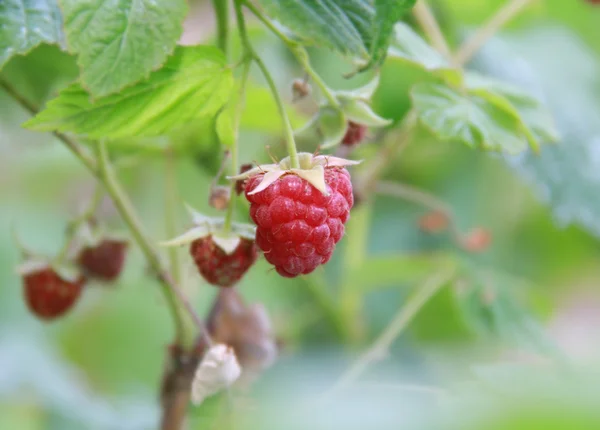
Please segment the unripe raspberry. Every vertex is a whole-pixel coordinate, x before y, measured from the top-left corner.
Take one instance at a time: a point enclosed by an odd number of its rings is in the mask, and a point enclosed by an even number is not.
[[[258,255],[257,249],[254,241],[244,238],[240,238],[237,247],[228,255],[213,239],[210,235],[194,240],[190,246],[190,253],[201,275],[210,283],[217,286],[226,287],[230,287],[239,281],[256,260]]]
[[[267,261],[274,265],[278,273],[285,277],[294,277],[312,272],[320,265],[328,262],[337,244],[344,234],[344,225],[348,219],[350,210],[353,205],[353,196],[350,175],[344,166],[352,163],[345,160],[324,156],[314,157],[310,154],[301,154],[307,165],[305,169],[279,169],[276,174],[277,178],[267,177],[270,173],[260,173],[250,176],[246,185],[245,194],[250,204],[250,215],[257,225],[256,243],[263,252]],[[321,171],[314,166],[323,167]]]

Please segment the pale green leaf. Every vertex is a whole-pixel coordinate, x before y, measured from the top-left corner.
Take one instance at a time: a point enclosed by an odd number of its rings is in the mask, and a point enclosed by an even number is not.
[[[64,38],[61,27],[62,21],[60,10],[55,0],[0,0],[0,69],[13,56],[18,54],[22,55],[41,43],[62,43]]]
[[[504,152],[511,154],[519,153],[527,148],[527,140],[520,129],[520,122],[511,115],[477,95],[462,94],[453,89],[443,85],[428,83],[422,83],[414,86],[411,95],[416,110],[421,122],[429,128],[442,140],[458,140],[473,148]]]
[[[452,67],[445,57],[433,48],[417,34],[413,31],[411,27],[404,23],[397,23],[394,28],[394,37],[389,49],[388,57],[400,59],[448,80],[448,82],[456,84],[462,82],[462,75],[460,71]]]
[[[596,96],[600,83],[600,65],[595,54],[573,34],[562,28],[547,28],[532,31],[510,39],[493,39],[475,60],[473,65],[481,71],[533,93],[537,99],[542,100],[549,107],[556,122],[561,139],[556,145],[544,145],[539,155],[528,153],[518,157],[506,157],[506,161],[533,186],[540,199],[552,208],[556,220],[562,227],[574,223],[584,227],[600,238],[600,205],[597,200],[600,187],[600,121],[600,104]]]
[[[89,94],[77,83],[62,91],[58,97],[48,103],[46,109],[25,124],[28,128],[39,131],[57,131],[68,132],[93,138],[118,138],[138,136],[152,136],[161,135],[196,118],[214,115],[229,99],[233,84],[231,71],[226,68],[224,58],[220,51],[212,47],[197,46],[193,47],[178,47],[174,54],[160,70],[153,72],[149,78],[119,93],[92,101]]]
[[[512,114],[522,122],[524,129],[532,142],[532,146],[557,141],[559,137],[556,127],[550,113],[543,104],[531,95],[517,87],[505,82],[473,72],[467,72],[465,75],[465,84],[471,92],[480,96],[495,104],[502,109]]]
[[[78,54],[78,62],[82,72],[81,77],[83,85],[95,97],[105,96],[147,77],[152,70],[158,69],[172,52],[182,32],[182,23],[187,13],[186,0],[59,0],[63,11],[67,43],[71,51]]]

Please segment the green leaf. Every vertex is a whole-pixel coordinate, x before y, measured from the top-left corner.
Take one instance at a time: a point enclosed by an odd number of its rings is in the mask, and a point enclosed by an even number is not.
[[[408,10],[414,6],[417,0],[375,0],[375,16],[372,39],[370,50],[370,59],[367,65],[360,69],[364,70],[381,65],[385,59],[392,37],[394,26]]]
[[[278,20],[297,34],[305,43],[332,48],[344,54],[356,55],[364,58],[368,58],[372,25],[375,15],[375,10],[371,1],[365,0],[324,0],[320,1],[300,0],[260,0],[270,16]]]
[[[152,136],[161,135],[196,118],[214,115],[229,99],[233,84],[233,79],[230,70],[225,68],[225,60],[221,52],[214,47],[196,46],[194,47],[178,47],[174,54],[160,70],[153,72],[149,78],[117,94],[91,101],[89,95],[79,84],[75,84],[62,91],[59,96],[48,103],[46,109],[24,124],[28,128],[39,131],[55,131],[70,132],[92,138],[118,138],[138,136]]]
[[[292,30],[306,44],[328,47],[346,55],[353,55],[361,58],[366,61],[361,70],[366,70],[380,65],[385,58],[390,41],[393,26],[414,4],[416,0],[324,0],[320,1],[304,0],[260,0],[268,14]]]
[[[397,58],[412,64],[424,70],[430,71],[435,75],[446,79],[449,83],[458,84],[462,82],[462,74],[459,70],[452,67],[445,57],[433,48],[417,34],[413,31],[411,27],[404,23],[397,23],[394,28],[394,37],[389,49],[388,54],[390,58]]]
[[[559,135],[551,115],[544,105],[534,97],[519,88],[508,83],[473,72],[466,72],[465,77],[465,83],[470,92],[478,95],[497,105],[520,120],[523,126],[523,130],[527,135],[533,148],[538,147],[543,143],[555,142],[559,139]]]
[[[600,65],[595,54],[573,34],[561,28],[548,28],[528,32],[516,38],[492,40],[475,60],[473,66],[482,72],[534,93],[537,99],[543,100],[548,106],[556,122],[561,139],[557,144],[544,146],[539,155],[528,153],[518,157],[505,157],[506,162],[531,184],[541,200],[552,208],[556,220],[562,227],[574,223],[583,227],[600,238],[600,207],[598,196],[600,185],[600,158],[598,149],[600,132],[600,103],[597,97],[597,90],[600,84]]]
[[[161,66],[172,52],[182,32],[182,22],[188,12],[185,0],[116,0],[109,2],[102,0],[60,0],[64,15],[67,43],[71,51],[78,54],[78,63],[82,72],[81,77],[83,85],[95,97],[101,97],[116,92],[129,85],[148,77],[149,73]]]
[[[414,86],[411,95],[413,103],[421,122],[429,128],[442,140],[458,140],[473,148],[505,152],[511,154],[519,153],[526,149],[527,141],[520,128],[520,122],[511,115],[477,95],[461,94],[455,90],[443,85],[430,83],[422,83]]]
[[[55,0],[1,0],[0,5],[0,69],[14,55],[23,55],[41,43],[63,43],[63,36],[61,28],[62,22],[60,10]]]

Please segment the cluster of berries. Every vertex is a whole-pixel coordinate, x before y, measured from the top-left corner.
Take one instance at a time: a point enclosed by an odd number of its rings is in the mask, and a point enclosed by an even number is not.
[[[56,268],[51,263],[32,260],[21,266],[19,272],[22,277],[25,302],[32,313],[42,320],[51,321],[66,314],[75,304],[81,296],[85,286],[90,279],[108,283],[113,282],[119,277],[124,265],[128,245],[125,241],[113,239],[104,239],[94,245],[85,247],[80,250],[75,260],[77,271],[73,275],[64,270]]]

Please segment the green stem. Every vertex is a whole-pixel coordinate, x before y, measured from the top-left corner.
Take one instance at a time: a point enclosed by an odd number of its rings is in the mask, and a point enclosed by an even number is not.
[[[238,95],[235,100],[236,106],[235,114],[233,122],[234,135],[234,139],[232,147],[230,151],[231,160],[230,161],[230,175],[234,176],[238,174],[239,155],[238,144],[240,123],[245,103],[245,97],[246,87],[249,75],[251,63],[249,58],[244,61]],[[232,181],[230,189],[230,199],[225,218],[223,228],[224,232],[230,232],[236,200],[235,190],[236,186],[236,181]]]
[[[292,127],[283,103],[272,76],[268,69],[262,60],[257,54],[251,44],[247,33],[244,16],[241,7],[242,0],[235,0],[235,11],[240,35],[246,54],[250,56],[256,63],[261,71],[267,83],[275,101],[283,123],[287,151],[290,158],[290,164],[292,168],[300,168],[299,160]]]
[[[167,272],[163,268],[160,258],[154,249],[152,244],[143,231],[141,223],[131,203],[125,194],[116,178],[108,157],[105,142],[97,142],[98,177],[103,184],[107,192],[111,197],[116,207],[135,240],[139,246],[152,269],[157,273],[161,283],[161,289],[166,300],[175,323],[177,340],[184,343],[189,342],[189,337],[185,332],[185,321],[180,308],[176,300],[176,296],[173,291],[175,287]]]
[[[413,14],[428,39],[434,48],[448,59],[452,58],[451,51],[435,17],[428,5],[426,0],[419,0],[413,9]]]
[[[214,7],[217,25],[217,45],[224,53],[227,60],[229,51],[229,0],[213,0],[213,7]]]
[[[332,107],[339,108],[339,102],[331,90],[311,66],[308,54],[303,46],[290,39],[277,28],[258,8],[248,1],[245,1],[245,6],[266,26],[278,37],[283,41],[293,54],[308,75],[317,86]]]
[[[455,271],[455,267],[450,267],[432,276],[423,283],[406,301],[403,306],[399,309],[383,331],[366,351],[363,352],[359,357],[340,378],[331,390],[327,393],[327,397],[330,397],[344,388],[354,381],[374,362],[380,360],[386,356],[392,344],[404,331],[410,323],[427,302],[443,287],[454,277]]]
[[[459,49],[454,57],[454,61],[457,65],[462,66],[469,61],[478,50],[505,25],[534,0],[511,0],[502,6],[492,17],[488,22],[477,30],[474,35],[469,38]]]
[[[174,237],[177,235],[178,227],[176,216],[176,208],[178,203],[177,194],[176,171],[175,160],[173,152],[169,150],[165,158],[165,228],[167,237]],[[170,246],[168,250],[171,273],[175,284],[181,285],[182,279],[182,267],[179,256],[179,248]]]

